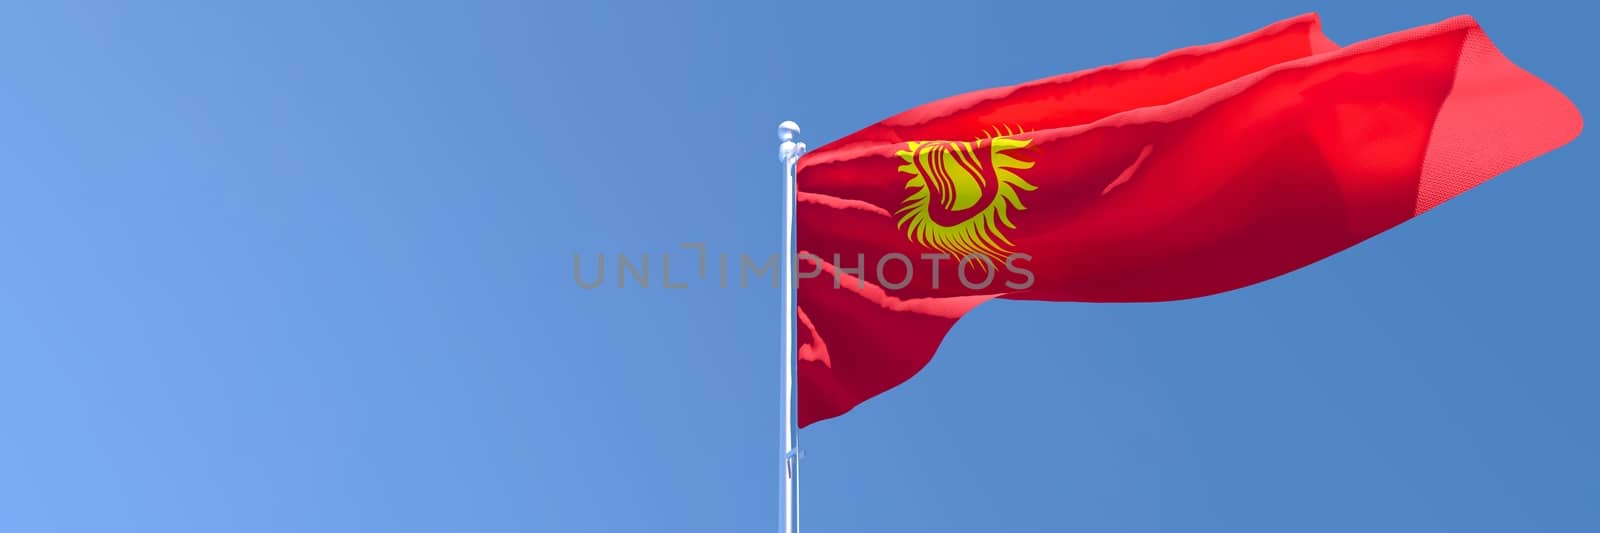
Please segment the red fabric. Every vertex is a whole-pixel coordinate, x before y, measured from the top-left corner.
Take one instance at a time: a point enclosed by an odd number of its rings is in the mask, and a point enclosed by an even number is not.
[[[911,377],[929,361],[948,329],[967,311],[992,298],[1094,302],[1146,302],[1195,298],[1243,287],[1301,268],[1395,226],[1518,164],[1565,144],[1581,131],[1581,116],[1565,96],[1504,58],[1470,17],[1462,16],[1340,48],[1322,35],[1316,15],[1303,15],[1226,42],[1180,50],[1154,58],[946,98],[894,116],[802,156],[798,169],[799,327],[799,425],[838,416]],[[951,260],[935,266],[919,256],[936,251],[913,240],[899,220],[909,192],[902,151],[913,141],[965,141],[1019,130],[1029,146],[1016,152],[1034,165],[1017,173],[1036,189],[1017,193],[1026,208],[1009,210],[1008,251],[1025,253],[1034,283],[1023,291],[1000,283],[1025,281],[1013,271],[967,266],[969,279],[998,278],[981,289],[966,288]],[[976,159],[961,161],[993,180],[985,140]],[[912,258],[910,264],[890,260],[881,280],[875,270],[880,259],[894,252]]]

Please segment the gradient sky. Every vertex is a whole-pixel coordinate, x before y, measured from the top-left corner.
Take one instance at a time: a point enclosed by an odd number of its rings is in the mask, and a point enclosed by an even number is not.
[[[691,277],[694,241],[716,254],[768,255],[780,247],[781,188],[774,125],[796,119],[813,147],[926,100],[1218,41],[1305,11],[1321,11],[1328,35],[1342,44],[1470,12],[1507,55],[1593,113],[1600,101],[1593,61],[1593,8],[1565,1],[1113,2],[929,2],[276,2],[224,7],[211,2],[13,2],[0,7],[0,532],[505,532],[776,531],[780,294],[769,287],[725,288]],[[1357,248],[1274,281],[1207,299],[1140,306],[995,301],[964,318],[922,375],[844,417],[807,428],[802,520],[808,532],[1600,532],[1600,349],[1596,349],[1596,154],[1589,134]],[[572,254],[650,255],[655,276],[666,253],[689,289],[579,289],[572,279]]]

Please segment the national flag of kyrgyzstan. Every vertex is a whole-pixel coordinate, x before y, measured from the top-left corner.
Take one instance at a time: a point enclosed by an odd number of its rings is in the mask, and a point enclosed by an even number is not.
[[[804,155],[798,162],[798,413],[800,427],[838,415],[908,379],[926,365],[949,329],[964,313],[993,298],[1091,302],[1153,302],[1201,297],[1250,285],[1303,267],[1381,233],[1513,167],[1569,142],[1582,130],[1580,113],[1560,92],[1506,60],[1472,18],[1463,16],[1341,47],[1323,36],[1315,14],[1285,20],[1229,41],[1179,50],[1157,57],[947,98],[901,113]]]

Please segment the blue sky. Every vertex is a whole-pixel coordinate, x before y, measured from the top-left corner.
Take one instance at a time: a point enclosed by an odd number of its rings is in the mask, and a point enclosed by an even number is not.
[[[766,255],[779,249],[781,183],[773,133],[780,119],[798,120],[813,147],[925,100],[1217,41],[1305,11],[1321,12],[1328,34],[1341,44],[1469,12],[1512,60],[1563,90],[1585,112],[1595,105],[1599,77],[1590,66],[1593,9],[1562,2],[936,2],[334,3],[12,3],[0,12],[0,531],[549,531],[762,531],[777,528],[778,291],[769,288],[579,289],[571,278],[572,254],[690,259],[679,243],[704,242],[711,253]],[[1596,361],[1595,152],[1588,134],[1399,228],[1288,277],[1208,299],[1143,306],[997,301],[958,323],[933,363],[916,379],[845,416],[807,429],[803,506],[806,531],[1230,531],[1593,531],[1600,528]]]

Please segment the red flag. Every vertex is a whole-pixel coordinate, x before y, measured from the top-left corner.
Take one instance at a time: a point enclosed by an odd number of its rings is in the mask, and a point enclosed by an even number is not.
[[[950,327],[967,311],[992,298],[1094,302],[1145,302],[1195,298],[1243,287],[1301,268],[1395,226],[1510,168],[1567,143],[1581,131],[1581,115],[1562,94],[1504,58],[1471,17],[1459,17],[1340,48],[1323,36],[1315,14],[1280,22],[1227,42],[1179,50],[1159,57],[951,97],[894,116],[802,156],[798,164],[798,387],[800,427],[836,416],[906,380],[926,365]]]

